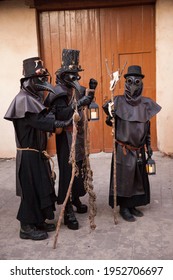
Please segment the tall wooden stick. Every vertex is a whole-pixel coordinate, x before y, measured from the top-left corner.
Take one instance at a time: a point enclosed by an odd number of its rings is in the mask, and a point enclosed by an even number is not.
[[[72,165],[72,170],[71,179],[69,185],[64,202],[63,203],[60,213],[58,221],[56,228],[54,240],[53,247],[55,250],[57,242],[59,233],[62,220],[64,216],[64,213],[66,205],[70,196],[74,180],[75,177],[78,169],[76,165],[75,155],[76,151],[76,147],[77,129],[77,123],[79,119],[78,118],[78,112],[76,111],[74,111],[73,118],[73,128],[72,141],[70,155],[70,161]],[[73,94],[75,94],[75,90],[73,88]]]
[[[116,136],[116,130],[115,132],[116,126],[116,121],[114,116],[112,119],[112,129],[113,145],[113,172],[114,188],[114,209],[113,207],[114,215],[114,223],[117,224],[118,224],[118,220],[117,207],[117,190],[116,175],[117,177],[116,172],[116,140],[115,142]],[[114,90],[111,90],[111,101],[113,105],[113,110],[115,110],[114,101]]]
[[[113,115],[112,122],[112,128],[113,146],[113,170],[114,194],[114,223],[117,224],[118,224],[117,205],[117,181],[116,176],[117,178],[116,171],[116,121],[114,116]],[[110,85],[111,99],[110,110],[109,110],[111,117],[112,115],[111,110],[115,111],[114,96],[114,92],[116,85],[120,78],[124,70],[127,63],[126,61],[120,75],[118,71],[117,71],[113,73],[114,61],[114,55],[113,57],[112,66],[112,70],[111,72],[108,66],[108,63],[107,58],[105,61],[108,75],[110,76]]]
[[[93,189],[94,189],[93,184],[93,173],[91,169],[89,157],[89,146],[88,127],[88,120],[87,111],[88,109],[89,108],[85,107],[84,112],[84,134],[85,156],[86,168],[85,173],[85,177],[84,184],[86,192],[88,192],[89,196],[89,215],[90,227],[93,231],[96,227],[94,219],[96,215],[97,211],[96,203],[96,195]],[[87,94],[87,89],[86,91],[86,96]]]

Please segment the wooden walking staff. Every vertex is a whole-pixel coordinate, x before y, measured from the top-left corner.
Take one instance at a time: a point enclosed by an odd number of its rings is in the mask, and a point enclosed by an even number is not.
[[[112,68],[111,72],[108,66],[108,63],[107,58],[105,61],[108,75],[110,76],[110,89],[109,87],[111,94],[111,103],[109,103],[108,107],[109,113],[112,118],[112,128],[113,146],[113,173],[114,191],[114,223],[117,224],[118,224],[117,211],[117,192],[116,167],[116,127],[116,123],[115,118],[112,114],[112,111],[115,111],[114,102],[114,92],[116,85],[120,78],[124,70],[127,63],[127,62],[125,63],[123,68],[121,72],[121,74],[119,74],[119,71],[113,72],[113,68],[114,64],[113,65],[114,60],[114,56],[113,59],[112,64]]]
[[[77,128],[77,124],[80,119],[80,118],[77,107],[77,102],[75,90],[73,87],[73,103],[75,104],[75,108],[73,116],[73,127],[72,142],[69,161],[71,163],[72,167],[72,173],[71,178],[65,199],[62,206],[57,225],[55,235],[53,247],[55,250],[57,242],[61,223],[61,222],[63,218],[66,205],[71,194],[71,192],[75,176],[78,176],[79,172],[78,167],[76,164],[76,150]],[[88,191],[89,197],[89,214],[90,228],[93,230],[96,226],[94,220],[95,215],[96,217],[96,206],[95,202],[96,200],[96,196],[93,190],[93,183],[92,185],[93,177],[93,173],[91,169],[89,158],[89,151],[88,130],[88,123],[87,112],[87,108],[85,108],[84,111],[84,138],[85,152],[85,156],[84,169],[85,167],[84,176],[85,176],[84,181],[84,186],[87,193]],[[90,88],[89,91],[93,91]],[[86,96],[87,94],[87,89],[86,91]]]
[[[79,175],[78,174],[78,168],[76,164],[76,160],[75,156],[76,152],[76,147],[77,129],[77,124],[80,118],[77,108],[77,102],[76,97],[75,90],[73,87],[73,96],[74,100],[75,108],[73,115],[73,125],[72,142],[71,147],[70,156],[69,160],[72,165],[72,173],[69,185],[64,202],[63,203],[56,228],[53,247],[55,250],[57,242],[60,228],[61,224],[63,218],[66,205],[71,194],[71,192],[75,176]]]
[[[94,191],[93,183],[93,171],[92,173],[89,157],[89,144],[88,125],[88,113],[87,115],[88,108],[89,107],[85,106],[84,111],[84,141],[85,151],[85,173],[84,186],[86,191],[89,195],[89,216],[90,226],[91,230],[94,230],[96,227],[94,219],[96,215],[97,211],[96,202],[96,195]],[[96,91],[91,89],[86,89],[86,95],[88,95],[88,91],[94,91],[92,92]]]

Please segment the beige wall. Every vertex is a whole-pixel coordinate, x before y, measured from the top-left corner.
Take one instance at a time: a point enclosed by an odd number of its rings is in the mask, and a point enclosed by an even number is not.
[[[162,111],[158,114],[157,119],[158,147],[160,151],[167,153],[165,154],[173,155],[173,0],[157,0],[156,7],[156,85],[157,101],[162,107]]]
[[[0,60],[1,64],[0,71],[0,94],[1,98],[0,121],[0,131],[1,135],[0,140],[0,158],[9,157],[14,157],[16,153],[14,134],[12,123],[3,119],[5,113],[10,103],[19,90],[20,86],[20,79],[22,76],[22,61],[27,58],[38,55],[38,45],[36,25],[36,15],[34,9],[30,9],[23,4],[25,0],[0,1]],[[157,121],[158,149],[167,154],[173,155],[173,78],[172,74],[173,70],[173,15],[173,0],[157,0],[156,7],[156,100],[162,106],[162,110],[157,116]]]
[[[3,119],[4,115],[6,112],[10,103],[14,97],[18,92],[20,88],[20,79],[22,76],[22,61],[27,58],[38,55],[38,46],[36,24],[36,15],[34,9],[30,9],[24,5],[22,0],[17,1],[5,1],[0,2],[0,72],[0,101],[1,99],[0,112],[0,158],[7,157],[14,157],[16,153],[14,134],[13,126],[11,122]]]

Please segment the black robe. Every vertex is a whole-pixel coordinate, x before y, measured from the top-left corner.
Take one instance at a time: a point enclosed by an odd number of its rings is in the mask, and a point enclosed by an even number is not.
[[[122,96],[116,96],[114,101],[115,111],[115,120],[116,126],[115,130],[116,146],[116,174],[117,196],[117,205],[124,207],[132,207],[144,205],[150,203],[150,189],[148,177],[146,170],[146,162],[145,147],[148,135],[150,134],[150,118],[159,112],[161,108],[160,106],[149,98],[141,97],[139,102],[132,104],[127,103],[124,95]],[[114,208],[114,199],[113,160],[112,158],[109,195],[109,205]],[[137,151],[126,148],[124,151],[122,143],[132,146],[139,149]],[[103,107],[106,114],[108,115],[108,107],[106,103]],[[139,160],[140,156],[142,160]]]
[[[72,133],[73,129],[71,125],[65,129],[60,134],[56,134],[56,146],[57,156],[59,168],[59,180],[58,199],[58,203],[61,204],[63,203],[68,189],[71,177],[72,172],[72,168],[70,162],[69,164],[69,159],[71,147],[72,139]],[[83,115],[82,111],[79,112],[81,119],[78,123],[78,128],[76,144],[76,162],[78,166],[79,170],[79,175],[74,178],[74,182],[72,188],[72,199],[77,197],[84,196],[86,193],[84,186],[84,180],[82,171],[83,169],[83,161],[85,157],[84,138],[84,130]],[[54,102],[55,108],[55,115],[56,119],[63,120],[68,120],[72,117],[74,112],[69,101],[70,90],[64,85],[56,85],[55,90],[57,94],[57,98]],[[85,88],[81,86],[81,92],[85,92]]]
[[[17,151],[16,160],[16,194],[21,196],[21,202],[18,213],[17,218],[21,223],[30,224],[40,224],[46,219],[54,219],[54,214],[56,197],[54,187],[54,182],[51,176],[51,169],[49,160],[44,156],[42,151],[46,150],[47,140],[47,131],[52,132],[54,131],[54,117],[52,114],[48,114],[46,107],[42,104],[39,96],[35,96],[22,89],[12,102],[4,118],[13,122],[15,131]],[[21,150],[25,148],[29,148],[34,150]]]

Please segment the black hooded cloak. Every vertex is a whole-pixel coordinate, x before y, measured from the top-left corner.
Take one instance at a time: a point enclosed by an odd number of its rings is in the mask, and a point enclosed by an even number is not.
[[[140,98],[135,102],[132,100],[127,101],[124,95],[115,97],[114,102],[115,110],[114,114],[116,127],[115,129],[116,145],[116,160],[117,192],[117,204],[124,208],[134,207],[148,204],[150,201],[150,189],[148,177],[146,170],[146,162],[145,147],[148,135],[150,135],[150,119],[160,111],[161,107],[155,102],[149,98],[140,96]],[[113,209],[114,205],[113,159],[112,157],[110,182],[109,197],[109,204]],[[102,106],[106,114],[109,115],[108,108],[108,102]],[[138,150],[129,149],[125,144],[133,147]],[[139,162],[139,153],[142,159]]]
[[[30,93],[23,89],[21,89],[12,102],[4,118],[13,122],[15,133],[17,150],[16,161],[16,194],[22,197],[17,217],[22,223],[29,224],[40,224],[46,219],[53,219],[54,217],[55,203],[56,199],[54,188],[54,182],[51,176],[51,169],[49,160],[44,156],[43,151],[46,150],[47,142],[47,132],[54,132],[54,117],[52,114],[48,114],[47,110],[43,103],[41,96]]]

